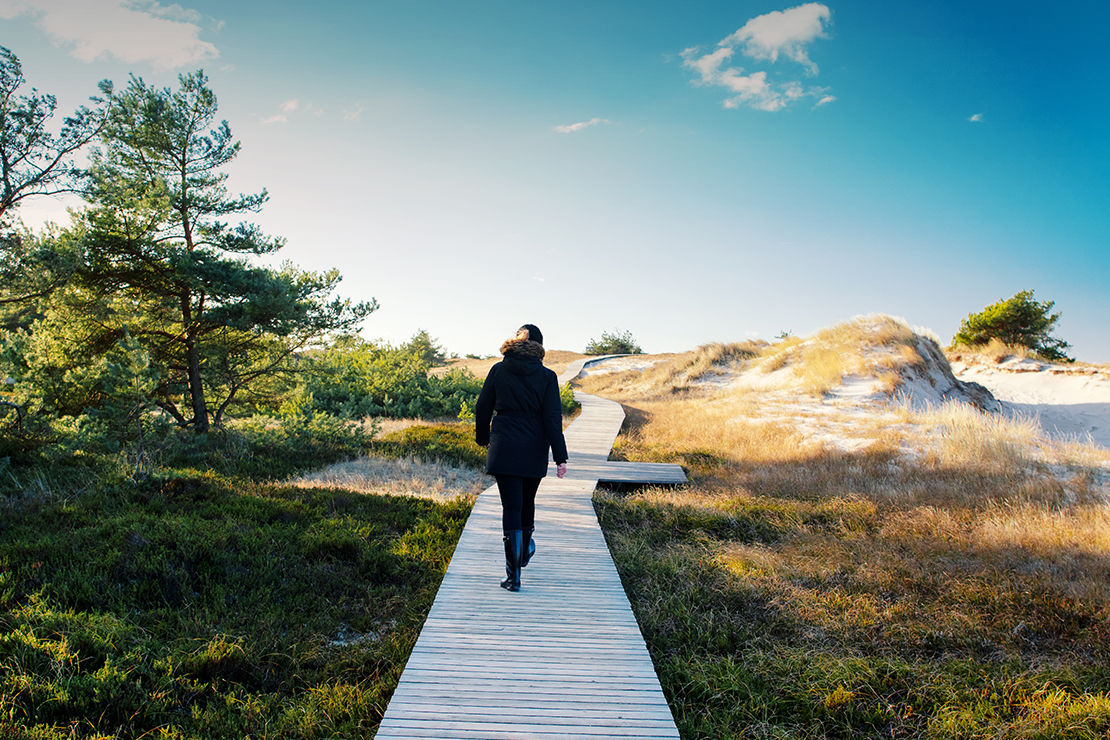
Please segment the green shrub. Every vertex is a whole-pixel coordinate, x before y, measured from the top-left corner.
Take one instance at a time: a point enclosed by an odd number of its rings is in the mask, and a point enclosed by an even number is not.
[[[0,738],[97,738],[364,737],[374,732],[430,606],[471,507],[463,500],[442,504],[422,499],[285,488],[205,475],[155,482],[101,486],[78,497],[5,507],[0,524]]]
[[[368,417],[417,418],[457,417],[465,403],[473,409],[483,381],[464,369],[453,369],[441,375],[429,375],[430,363],[425,353],[414,347],[402,348],[381,347],[356,339],[344,338],[330,348],[301,358],[295,366],[300,380],[298,387],[288,394],[285,402],[306,410],[323,411],[338,417],[356,419]]]
[[[614,330],[612,334],[603,331],[600,341],[592,338],[583,353],[587,355],[633,354],[642,354],[642,350],[629,331]]]
[[[581,404],[575,399],[573,390],[569,381],[560,387],[560,398],[563,415],[568,415],[581,408]]]
[[[974,347],[987,344],[992,340],[998,340],[1008,345],[1026,347],[1047,360],[1074,361],[1065,354],[1070,344],[1050,336],[1052,329],[1060,317],[1060,313],[1050,313],[1054,305],[1053,301],[1040,302],[1033,299],[1034,291],[1024,289],[1008,299],[996,301],[977,314],[971,314],[962,321],[958,333],[953,337],[952,344]]]

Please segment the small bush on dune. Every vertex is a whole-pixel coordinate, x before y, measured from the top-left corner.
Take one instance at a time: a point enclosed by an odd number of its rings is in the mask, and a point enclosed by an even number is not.
[[[952,340],[952,345],[975,348],[996,340],[1007,345],[1024,347],[1047,360],[1070,362],[1074,360],[1066,355],[1069,344],[1050,335],[1061,314],[1050,312],[1054,306],[1054,301],[1035,301],[1033,290],[1023,290],[1008,299],[1001,299],[988,306],[981,312],[969,315],[961,323],[959,330]]]
[[[600,340],[591,339],[584,351],[585,355],[634,354],[641,354],[642,350],[629,331],[614,330],[613,334],[603,331]]]

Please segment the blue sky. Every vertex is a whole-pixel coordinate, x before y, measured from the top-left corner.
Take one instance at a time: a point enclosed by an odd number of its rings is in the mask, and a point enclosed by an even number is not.
[[[1064,313],[1056,330],[1081,360],[1110,362],[1110,63],[1105,52],[1110,6],[1100,2],[820,2],[459,2],[455,0],[349,3],[72,0],[0,0],[0,43],[19,55],[28,81],[72,111],[104,77],[123,87],[129,73],[172,87],[178,73],[204,68],[242,150],[229,185],[246,193],[268,188],[272,199],[255,221],[289,241],[281,256],[311,269],[340,268],[343,295],[380,302],[363,335],[398,342],[424,327],[452,352],[490,354],[522,322],[543,327],[549,347],[579,350],[604,330],[630,330],[646,351],[682,351],[706,342],[772,337],[784,330],[803,335],[859,314],[884,312],[932,329],[947,342],[967,314],[1026,288]],[[63,203],[39,199],[21,210],[28,223],[65,218]]]

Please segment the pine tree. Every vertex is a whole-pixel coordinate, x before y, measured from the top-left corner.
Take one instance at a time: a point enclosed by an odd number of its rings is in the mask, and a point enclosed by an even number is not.
[[[249,264],[248,257],[274,253],[284,241],[266,236],[255,226],[246,222],[232,228],[223,218],[258,211],[268,198],[266,193],[232,196],[227,192],[225,168],[240,151],[226,121],[215,124],[217,102],[202,71],[181,76],[179,90],[155,89],[134,76],[125,90],[112,96],[101,149],[94,152],[89,195],[92,207],[82,214],[79,226],[85,251],[72,296],[84,297],[99,329],[91,343],[102,347],[120,340],[126,332],[147,347],[161,378],[155,394],[158,405],[183,426],[207,432],[214,412],[217,424],[230,403],[255,380],[274,370],[291,352],[328,333],[351,330],[377,307],[374,301],[358,303],[330,297],[341,278],[336,270],[320,273],[300,271],[287,262],[279,271]]]
[[[1066,354],[1069,344],[1050,335],[1061,314],[1052,312],[1054,301],[1036,302],[1033,290],[1023,290],[1008,299],[996,301],[977,314],[970,314],[961,323],[959,331],[952,340],[952,345],[980,346],[996,339],[1008,345],[1025,347],[1050,360],[1073,361]]]

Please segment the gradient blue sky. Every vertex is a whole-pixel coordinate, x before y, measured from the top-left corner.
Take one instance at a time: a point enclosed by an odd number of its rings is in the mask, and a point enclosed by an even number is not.
[[[138,0],[0,0],[0,43],[19,55],[28,81],[71,111],[106,77],[122,88],[129,73],[172,87],[178,73],[203,68],[243,151],[231,171],[231,189],[272,194],[257,223],[289,241],[281,256],[310,269],[340,268],[344,295],[381,302],[362,333],[397,343],[424,327],[452,352],[490,354],[523,321],[540,325],[549,347],[578,350],[604,330],[630,330],[647,351],[681,351],[705,342],[808,333],[859,314],[881,311],[932,329],[947,343],[966,314],[1026,288],[1064,313],[1056,330],[1081,360],[1110,362],[1110,62],[1105,48],[1110,8],[1105,2],[912,2],[857,0],[799,4],[764,2],[553,2],[426,0],[387,2],[185,1],[181,6]],[[65,219],[63,204],[41,198],[21,211],[27,223]]]

